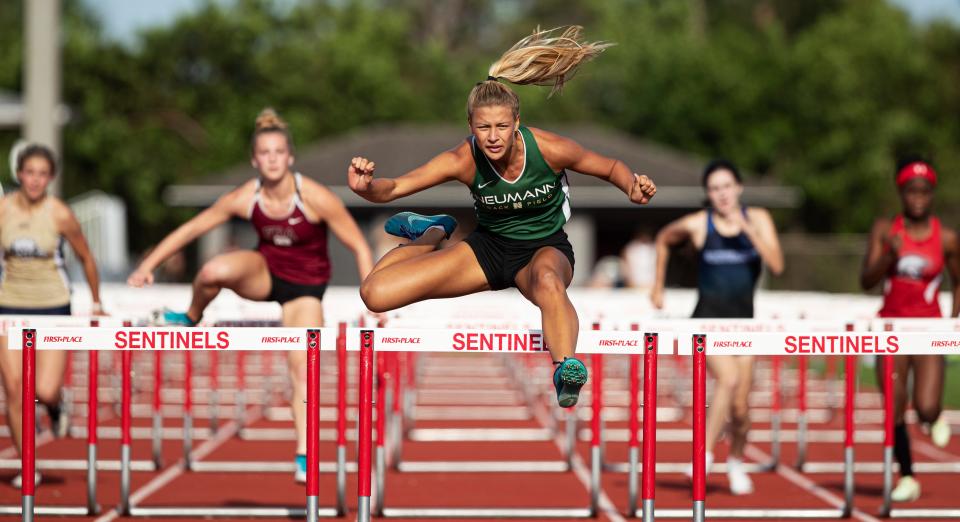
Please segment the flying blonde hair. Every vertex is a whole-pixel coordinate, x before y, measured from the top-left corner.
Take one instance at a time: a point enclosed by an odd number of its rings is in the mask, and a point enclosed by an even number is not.
[[[508,50],[489,68],[487,80],[479,83],[471,90],[467,104],[468,118],[472,116],[474,109],[485,106],[505,105],[511,108],[515,118],[519,115],[519,98],[510,88],[497,80],[502,80],[519,85],[552,85],[550,96],[561,90],[566,81],[572,78],[580,65],[594,58],[614,44],[605,42],[583,42],[581,26],[568,26],[545,30],[536,29],[531,35],[520,40]]]

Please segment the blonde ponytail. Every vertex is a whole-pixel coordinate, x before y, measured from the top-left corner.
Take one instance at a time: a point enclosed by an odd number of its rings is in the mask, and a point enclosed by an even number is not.
[[[476,85],[469,95],[467,107],[468,117],[472,116],[473,110],[478,107],[498,105],[510,106],[516,118],[519,114],[519,99],[511,89],[496,80],[503,80],[519,85],[552,85],[550,96],[561,90],[565,82],[571,79],[580,65],[594,58],[613,44],[604,42],[583,42],[581,36],[582,26],[569,26],[542,31],[538,28],[529,36],[519,41],[508,50],[489,68],[488,79]]]
[[[553,85],[551,94],[561,89],[564,83],[572,77],[580,65],[594,58],[613,44],[602,42],[581,42],[581,26],[571,26],[543,31],[538,28],[529,36],[521,40],[508,50],[489,69],[490,76],[520,85]]]

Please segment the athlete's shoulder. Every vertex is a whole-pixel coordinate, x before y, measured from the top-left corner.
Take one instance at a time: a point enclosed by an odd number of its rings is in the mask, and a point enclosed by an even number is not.
[[[680,222],[688,226],[705,226],[708,215],[707,209],[700,209],[684,216],[678,219]]]
[[[69,206],[61,199],[55,196],[48,195],[46,197],[51,213],[57,218],[61,218],[71,216],[72,212]]]
[[[772,221],[772,215],[768,209],[761,207],[747,206],[746,211],[748,219],[759,219],[767,221]]]
[[[259,187],[259,181],[257,178],[253,178],[236,187],[223,196],[232,199],[240,199],[252,197],[256,192]]]
[[[433,168],[467,184],[471,182],[473,176],[476,168],[472,136],[468,136],[461,141],[455,146],[437,155],[430,161],[429,165]]]
[[[317,191],[329,190],[325,185],[305,174],[297,173],[299,175],[300,183],[300,192],[305,195],[310,192]]]
[[[472,135],[466,137],[454,146],[441,154],[441,156],[447,155],[453,160],[459,162],[472,162],[474,157],[473,136]]]
[[[944,224],[941,222],[940,232],[941,236],[941,241],[943,245],[952,247],[956,250],[960,245],[960,236],[958,236],[956,229]]]
[[[526,127],[534,137],[540,150],[548,150],[552,151],[558,148],[579,146],[575,141],[571,139],[556,133],[539,128],[531,127]]]
[[[886,216],[880,216],[875,219],[872,225],[868,236],[878,242],[882,237],[892,235],[895,218]]]
[[[321,206],[328,205],[333,200],[339,201],[340,199],[335,192],[325,185],[301,173],[300,178],[300,193],[303,200],[309,205],[317,205]]]

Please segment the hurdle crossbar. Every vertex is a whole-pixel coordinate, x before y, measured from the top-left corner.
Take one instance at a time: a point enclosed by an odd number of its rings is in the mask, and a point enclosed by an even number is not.
[[[209,516],[213,517],[264,516],[303,513],[311,521],[320,516],[338,516],[338,508],[322,509],[318,506],[319,481],[318,441],[319,351],[336,351],[335,329],[274,328],[270,329],[228,328],[56,328],[39,329],[16,327],[10,330],[10,349],[23,349],[24,373],[24,398],[32,402],[35,395],[35,371],[36,350],[114,350],[122,354],[123,416],[122,425],[124,446],[121,453],[121,498],[117,513],[132,516]],[[234,508],[191,506],[142,507],[133,505],[130,499],[129,469],[131,362],[134,351],[168,350],[189,352],[195,350],[300,350],[306,348],[308,355],[308,398],[307,411],[315,414],[307,416],[308,441],[313,441],[313,451],[309,451],[305,508],[300,508]],[[35,465],[34,441],[35,423],[33,408],[23,408],[24,444],[22,467],[24,474],[21,511],[23,519],[32,521],[35,514],[40,513],[35,507],[33,498],[35,487],[33,476]]]
[[[349,329],[347,350],[360,351],[360,385],[361,408],[358,462],[358,521],[365,522],[370,520],[371,481],[372,397],[374,374],[372,370],[375,350],[393,352],[514,353],[546,352],[542,332],[534,330],[497,331],[463,330],[425,330],[383,328],[379,329]],[[483,518],[520,517],[557,518],[582,518],[595,516],[597,512],[597,496],[599,492],[600,463],[597,457],[591,461],[590,504],[587,508],[455,508],[439,507],[393,508],[386,506],[382,493],[378,492],[377,514],[384,517]],[[578,352],[582,354],[642,354],[643,343],[638,332],[615,332],[589,331],[580,333]],[[599,446],[599,432],[591,445]]]
[[[960,344],[960,332],[848,332],[773,332],[690,334],[693,340],[691,349],[680,345],[683,354],[693,354],[695,375],[694,394],[700,396],[699,389],[705,384],[705,376],[700,376],[698,359],[709,353],[719,355],[767,355],[808,356],[813,355],[846,356],[871,353],[884,359],[883,377],[884,389],[889,390],[892,382],[892,354],[946,354]],[[703,436],[702,410],[694,414],[694,506],[692,512],[694,520],[702,520],[706,513],[700,488],[704,484],[703,452],[698,449]],[[852,412],[848,408],[845,425],[849,435],[844,456],[845,503],[840,510],[829,509],[811,513],[809,517],[828,518],[847,515],[852,512],[852,480],[853,476],[852,447]],[[880,513],[885,516],[891,515],[889,492],[892,480],[892,422],[893,414],[892,395],[887,393],[884,402],[884,427],[886,435],[884,443],[884,502]],[[852,379],[855,372],[849,367],[847,379]],[[695,399],[694,406],[698,405],[701,399]]]

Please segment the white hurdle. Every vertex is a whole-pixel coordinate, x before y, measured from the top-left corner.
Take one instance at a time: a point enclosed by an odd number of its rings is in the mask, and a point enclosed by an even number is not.
[[[120,461],[106,461],[97,459],[97,419],[98,400],[96,392],[87,396],[88,418],[87,455],[85,459],[51,459],[39,461],[34,469],[58,469],[62,470],[77,469],[86,470],[87,492],[86,506],[61,506],[36,508],[36,513],[44,515],[73,516],[86,516],[96,514],[99,510],[96,500],[97,488],[97,470],[108,468],[119,469]],[[16,334],[10,335],[10,329],[27,327],[31,328],[119,326],[131,321],[114,317],[54,316],[24,316],[0,315],[0,330],[13,341],[19,339]],[[96,389],[98,381],[98,370],[96,358],[97,351],[89,351],[90,362],[88,366],[89,382],[92,389]],[[0,515],[23,514],[23,505],[19,506],[0,506]],[[22,461],[11,459],[0,461],[0,467],[11,469],[24,469]],[[34,417],[34,409],[25,406],[34,404],[35,396],[28,403],[24,394],[24,419],[29,408],[31,417]],[[31,447],[35,444],[35,430],[30,430]],[[149,462],[138,462],[136,467],[145,468]],[[24,448],[26,448],[26,433],[24,433]],[[22,383],[26,385],[26,373]],[[31,471],[30,476],[32,483],[34,476]],[[24,360],[24,371],[28,368]],[[11,347],[15,346],[16,342],[11,342]],[[70,415],[67,410],[62,415]]]
[[[35,397],[35,372],[36,350],[114,350],[123,353],[123,442],[121,462],[121,499],[118,514],[126,516],[247,516],[305,516],[308,521],[316,521],[318,517],[337,517],[337,508],[319,508],[319,351],[336,351],[336,330],[332,328],[167,328],[31,328],[15,327],[9,331],[9,349],[23,349],[23,395],[25,404],[32,404]],[[183,507],[148,508],[132,505],[130,501],[130,370],[129,359],[133,352],[155,351],[177,351],[186,352],[220,350],[283,351],[306,350],[308,357],[307,408],[308,466],[305,507],[288,506],[263,508]],[[32,522],[37,511],[34,500],[35,439],[34,408],[24,408],[23,412],[22,497],[21,513],[24,521]]]
[[[783,332],[717,333],[706,334],[691,332],[680,334],[678,339],[692,339],[691,344],[679,343],[680,354],[694,356],[694,389],[702,398],[705,385],[704,359],[706,355],[772,355],[805,357],[817,355],[836,356],[873,355],[884,358],[884,377],[882,385],[886,391],[892,388],[892,355],[948,354],[960,351],[960,332],[870,332],[864,331],[812,332],[808,330]],[[694,439],[694,499],[692,512],[685,510],[672,510],[656,513],[665,518],[693,518],[696,522],[710,518],[745,517],[744,510],[707,510],[705,504],[704,448],[705,432],[703,418],[706,412],[698,400],[695,406]],[[884,499],[889,499],[889,489],[892,479],[893,403],[891,394],[885,392],[884,413]],[[809,510],[756,510],[756,515],[765,518],[801,517],[808,518],[840,518],[849,515],[849,505],[839,509]],[[893,515],[887,500],[881,510],[881,516]],[[852,462],[846,460],[848,468],[845,474],[852,477]],[[935,516],[927,512],[910,514],[910,516]],[[949,515],[936,514],[940,517]]]
[[[369,522],[371,515],[371,474],[373,418],[373,365],[375,348],[382,352],[421,352],[526,354],[546,352],[542,332],[537,330],[502,330],[494,331],[459,329],[355,329],[348,329],[348,351],[360,351],[360,426],[358,454],[358,521]],[[471,518],[533,517],[538,518],[587,518],[596,516],[600,489],[599,433],[594,433],[596,440],[592,447],[590,497],[590,505],[584,508],[533,507],[529,508],[452,508],[446,507],[388,508],[385,501],[385,482],[382,478],[385,465],[379,446],[377,458],[378,483],[376,513],[379,517]],[[577,352],[581,354],[639,354],[644,352],[643,335],[639,332],[611,331],[585,331],[580,333]],[[383,431],[378,430],[378,445],[382,440]],[[383,407],[382,402],[378,400],[378,409]],[[378,415],[378,424],[383,419]]]

